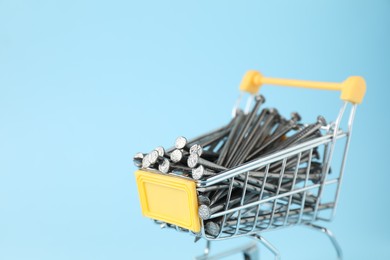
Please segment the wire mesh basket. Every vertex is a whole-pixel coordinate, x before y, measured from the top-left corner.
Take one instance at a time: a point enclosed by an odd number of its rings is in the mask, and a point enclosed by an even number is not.
[[[341,91],[342,106],[335,121],[327,124],[321,116],[316,123],[300,131],[301,135],[310,131],[318,131],[320,134],[294,145],[282,145],[261,157],[252,159],[232,168],[220,168],[218,174],[211,172],[206,180],[200,177],[208,173],[201,167],[208,162],[195,153],[186,159],[189,166],[201,165],[191,176],[165,173],[147,165],[135,172],[143,214],[162,226],[193,234],[198,239],[204,237],[208,242],[205,254],[197,259],[209,259],[209,242],[245,236],[249,236],[260,242],[273,252],[276,260],[280,258],[279,251],[259,234],[263,232],[298,225],[304,225],[321,231],[328,235],[335,247],[338,257],[342,258],[341,248],[329,230],[316,224],[317,221],[331,221],[334,216],[337,205],[357,104],[361,103],[365,93],[365,83],[363,78],[354,76],[341,83],[331,83],[268,78],[255,71],[249,71],[245,76],[240,87],[241,91],[256,95],[261,85],[277,85]],[[332,163],[336,143],[341,143],[341,164],[335,169]],[[215,134],[225,130],[221,128],[201,136],[211,139]],[[344,115],[349,113],[347,125],[341,128]],[[214,193],[212,201],[206,199],[209,193]],[[240,156],[250,156],[242,150]],[[255,259],[254,253],[245,259]],[[240,148],[238,142],[236,149]]]

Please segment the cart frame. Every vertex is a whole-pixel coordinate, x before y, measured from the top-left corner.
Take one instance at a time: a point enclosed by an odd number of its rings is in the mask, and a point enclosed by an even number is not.
[[[280,259],[280,254],[276,248],[259,234],[260,233],[296,225],[302,225],[321,231],[329,237],[335,248],[338,258],[342,260],[342,253],[341,248],[332,233],[327,229],[314,223],[318,221],[331,221],[335,215],[348,152],[357,105],[362,102],[365,92],[366,86],[363,78],[357,76],[351,77],[341,83],[332,83],[270,78],[263,77],[259,72],[249,71],[245,76],[241,84],[240,89],[253,95],[257,93],[261,85],[265,84],[341,91],[341,99],[344,101],[340,109],[336,120],[321,128],[323,135],[313,139],[273,153],[218,174],[205,180],[190,180],[195,182],[197,188],[205,188],[220,184],[229,185],[228,189],[224,209],[211,214],[208,219],[200,219],[200,232],[192,232],[198,237],[204,238],[208,241],[205,254],[196,259],[208,259],[210,242],[245,236],[249,236],[261,243],[275,255],[275,259]],[[320,180],[316,183],[309,180],[310,166],[313,160],[313,150],[322,150],[322,170]],[[247,191],[250,186],[250,178],[253,171],[263,169],[264,176],[260,179],[262,186],[254,198],[247,199]],[[275,191],[267,193],[265,186],[268,180],[270,166],[276,163],[280,164],[280,177]],[[342,158],[339,169],[330,176],[330,171],[336,143],[342,140],[345,141],[342,151]],[[282,187],[283,176],[287,166],[294,159],[296,164],[293,181],[289,188]],[[239,205],[229,206],[236,178],[240,178],[242,185],[242,192]],[[299,182],[297,180],[298,167],[301,162],[307,163],[307,169],[304,180]],[[164,226],[175,228],[178,231],[188,231],[180,226],[157,221]],[[349,106],[349,116],[345,131],[340,127]],[[322,199],[328,187],[332,187],[330,199],[329,197],[326,202]],[[324,216],[323,212],[327,212],[328,216]],[[310,200],[310,206],[305,205]]]

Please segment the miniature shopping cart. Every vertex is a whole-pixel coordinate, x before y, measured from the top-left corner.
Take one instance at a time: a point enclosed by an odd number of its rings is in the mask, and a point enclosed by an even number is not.
[[[231,169],[222,172],[205,180],[195,180],[189,177],[163,173],[153,169],[143,169],[135,172],[143,215],[153,219],[158,223],[165,227],[173,228],[181,232],[186,232],[207,240],[205,254],[197,259],[211,259],[209,252],[210,241],[222,240],[246,236],[252,237],[266,247],[275,255],[275,260],[280,258],[279,251],[260,234],[266,231],[275,230],[291,226],[302,225],[321,231],[329,237],[335,248],[339,259],[342,259],[342,251],[337,241],[329,230],[317,224],[318,221],[331,221],[334,216],[337,205],[357,104],[361,103],[365,93],[366,86],[363,78],[356,76],[350,77],[342,83],[330,83],[272,78],[265,77],[256,71],[249,71],[242,80],[240,90],[255,96],[261,85],[275,85],[308,88],[326,90],[341,91],[341,98],[343,104],[335,121],[321,127],[322,135],[285,149],[279,150]],[[207,217],[199,218],[201,191],[220,187],[225,186],[226,192],[226,201],[222,204],[222,209],[215,212],[208,212]],[[318,151],[322,154],[322,165],[320,178],[313,181],[310,176],[310,166],[314,163],[313,159]],[[287,165],[306,163],[308,171],[299,173],[297,168],[290,176],[290,185],[282,186]],[[260,178],[261,188],[250,192],[251,187],[250,180],[255,169],[263,169]],[[252,245],[228,252],[242,251],[247,259],[257,259],[257,253],[256,246]],[[343,158],[337,166],[331,165],[333,155],[339,155]],[[269,171],[275,164],[279,165],[277,178]],[[273,192],[267,192],[267,185],[271,180],[276,188]],[[344,128],[342,118],[349,109],[349,120]],[[240,194],[233,190],[239,178],[241,181]],[[335,153],[336,142],[342,151]]]

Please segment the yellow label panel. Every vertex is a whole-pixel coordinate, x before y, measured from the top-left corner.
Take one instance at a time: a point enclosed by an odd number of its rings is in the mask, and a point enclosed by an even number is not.
[[[200,222],[198,214],[198,208],[196,188],[196,183],[193,181],[179,178],[174,176],[158,174],[140,170],[135,172],[142,212],[144,216],[179,226],[183,228],[198,232],[200,231]]]

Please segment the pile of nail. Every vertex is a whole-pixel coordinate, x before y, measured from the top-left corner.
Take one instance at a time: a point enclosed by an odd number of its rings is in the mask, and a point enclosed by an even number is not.
[[[269,108],[259,109],[266,99],[261,95],[257,95],[252,109],[247,113],[237,110],[233,119],[225,126],[190,140],[182,136],[177,138],[172,148],[165,150],[161,145],[149,153],[137,153],[133,159],[135,165],[140,168],[158,170],[160,173],[178,175],[196,180],[207,180],[238,166],[321,136],[320,128],[326,125],[325,119],[320,115],[313,124],[302,124],[300,115],[295,112],[291,114],[291,118],[287,119],[281,116],[275,108]],[[258,200],[259,193],[263,190],[271,196],[281,191],[289,191],[295,185],[301,181],[310,181],[317,184],[322,178],[323,166],[319,153],[315,147],[311,152],[306,151],[295,157],[291,157],[286,160],[280,160],[260,169],[256,169],[246,175],[239,175],[232,179],[220,182],[216,185],[198,188],[199,216],[204,220],[208,220],[213,214]],[[206,232],[210,235],[217,235],[220,218],[205,223]],[[309,208],[317,201],[308,195],[305,199],[305,204]],[[292,203],[301,203],[302,199],[297,195],[292,197]],[[263,217],[251,212],[245,219]],[[224,221],[229,221],[236,225],[233,213]],[[283,214],[283,207],[273,212],[274,214]],[[264,180],[266,171],[268,180]]]

